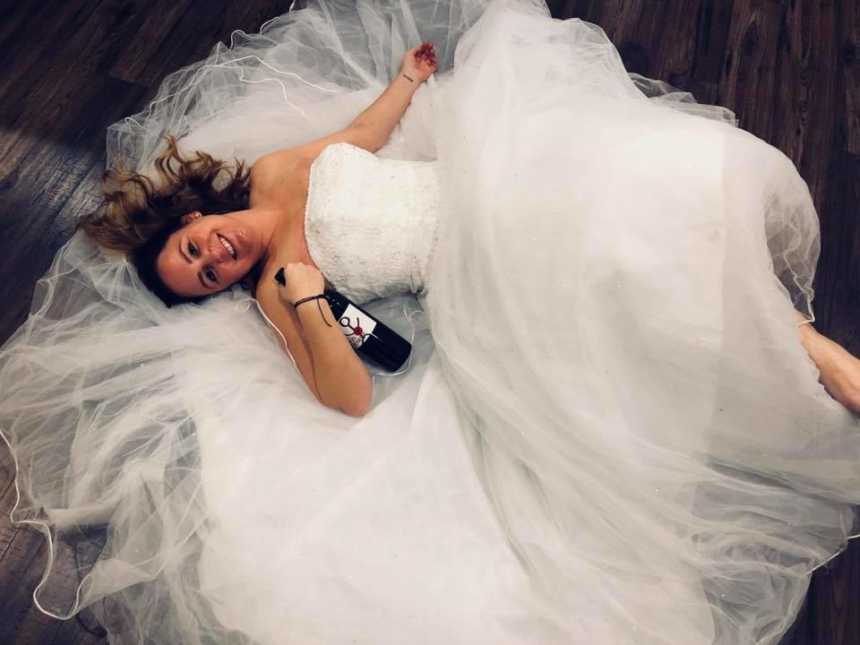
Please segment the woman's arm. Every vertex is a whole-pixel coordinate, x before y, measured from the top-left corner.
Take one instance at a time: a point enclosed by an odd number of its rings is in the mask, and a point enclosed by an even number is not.
[[[367,370],[338,325],[325,299],[310,301],[295,307],[291,304],[304,297],[324,292],[324,278],[314,267],[301,263],[288,263],[285,268],[287,287],[278,287],[272,277],[264,275],[258,285],[256,296],[267,318],[280,331],[286,345],[285,350],[289,353],[310,390],[321,403],[351,416],[363,416],[369,410],[372,399],[372,380]]]
[[[853,412],[860,413],[860,360],[837,343],[818,332],[799,312],[795,312],[799,328],[800,340],[810,357],[819,369],[821,383],[832,397]]]
[[[370,142],[370,150],[374,152],[387,142],[394,128],[402,117],[419,85],[427,79],[436,69],[434,59],[421,54],[427,51],[427,45],[420,45],[406,52],[399,72],[386,89],[374,102],[354,119],[350,127],[362,130],[367,134]]]
[[[372,381],[366,368],[341,330],[326,300],[320,299],[301,304],[296,310],[301,323],[302,331],[309,348],[320,399],[325,405],[338,409],[351,416],[363,416],[369,410],[372,397]]]
[[[313,161],[326,146],[336,143],[349,143],[374,153],[387,142],[394,128],[402,117],[419,85],[427,79],[436,69],[432,47],[420,45],[406,52],[399,72],[379,97],[344,129],[302,145],[287,149],[278,150],[260,157],[252,167],[252,172],[261,177],[278,175],[284,167],[297,161]]]

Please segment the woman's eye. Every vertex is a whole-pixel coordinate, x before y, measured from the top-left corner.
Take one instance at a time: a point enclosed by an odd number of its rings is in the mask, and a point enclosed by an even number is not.
[[[210,269],[205,272],[206,277],[212,282],[217,282],[217,277],[214,272]]]
[[[195,257],[198,255],[198,251],[197,247],[193,243],[189,242],[189,254]]]

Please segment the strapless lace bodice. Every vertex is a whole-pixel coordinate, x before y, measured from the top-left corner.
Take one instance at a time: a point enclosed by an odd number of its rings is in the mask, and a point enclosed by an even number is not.
[[[305,216],[305,235],[310,256],[324,275],[338,291],[358,303],[407,292],[420,293],[425,292],[427,266],[436,243],[439,212],[439,186],[436,162],[383,159],[361,148],[344,143],[327,146],[312,164]]]

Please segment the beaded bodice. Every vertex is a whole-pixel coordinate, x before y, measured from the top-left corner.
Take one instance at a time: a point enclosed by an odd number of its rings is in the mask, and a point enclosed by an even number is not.
[[[425,290],[427,267],[436,242],[440,196],[436,162],[385,159],[350,144],[338,143],[326,147],[311,166],[304,225],[308,252],[323,274],[336,289],[357,303],[407,292],[421,293]]]

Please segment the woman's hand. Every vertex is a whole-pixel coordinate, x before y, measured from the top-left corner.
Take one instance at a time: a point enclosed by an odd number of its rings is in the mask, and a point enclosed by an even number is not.
[[[324,278],[320,271],[311,265],[300,262],[287,263],[284,269],[285,285],[278,288],[278,293],[282,302],[291,305],[301,299],[310,296],[317,295],[324,292],[325,282]]]
[[[418,84],[426,80],[430,75],[436,71],[437,66],[435,53],[432,43],[425,42],[407,51],[404,56],[401,66],[400,73],[409,79]]]

